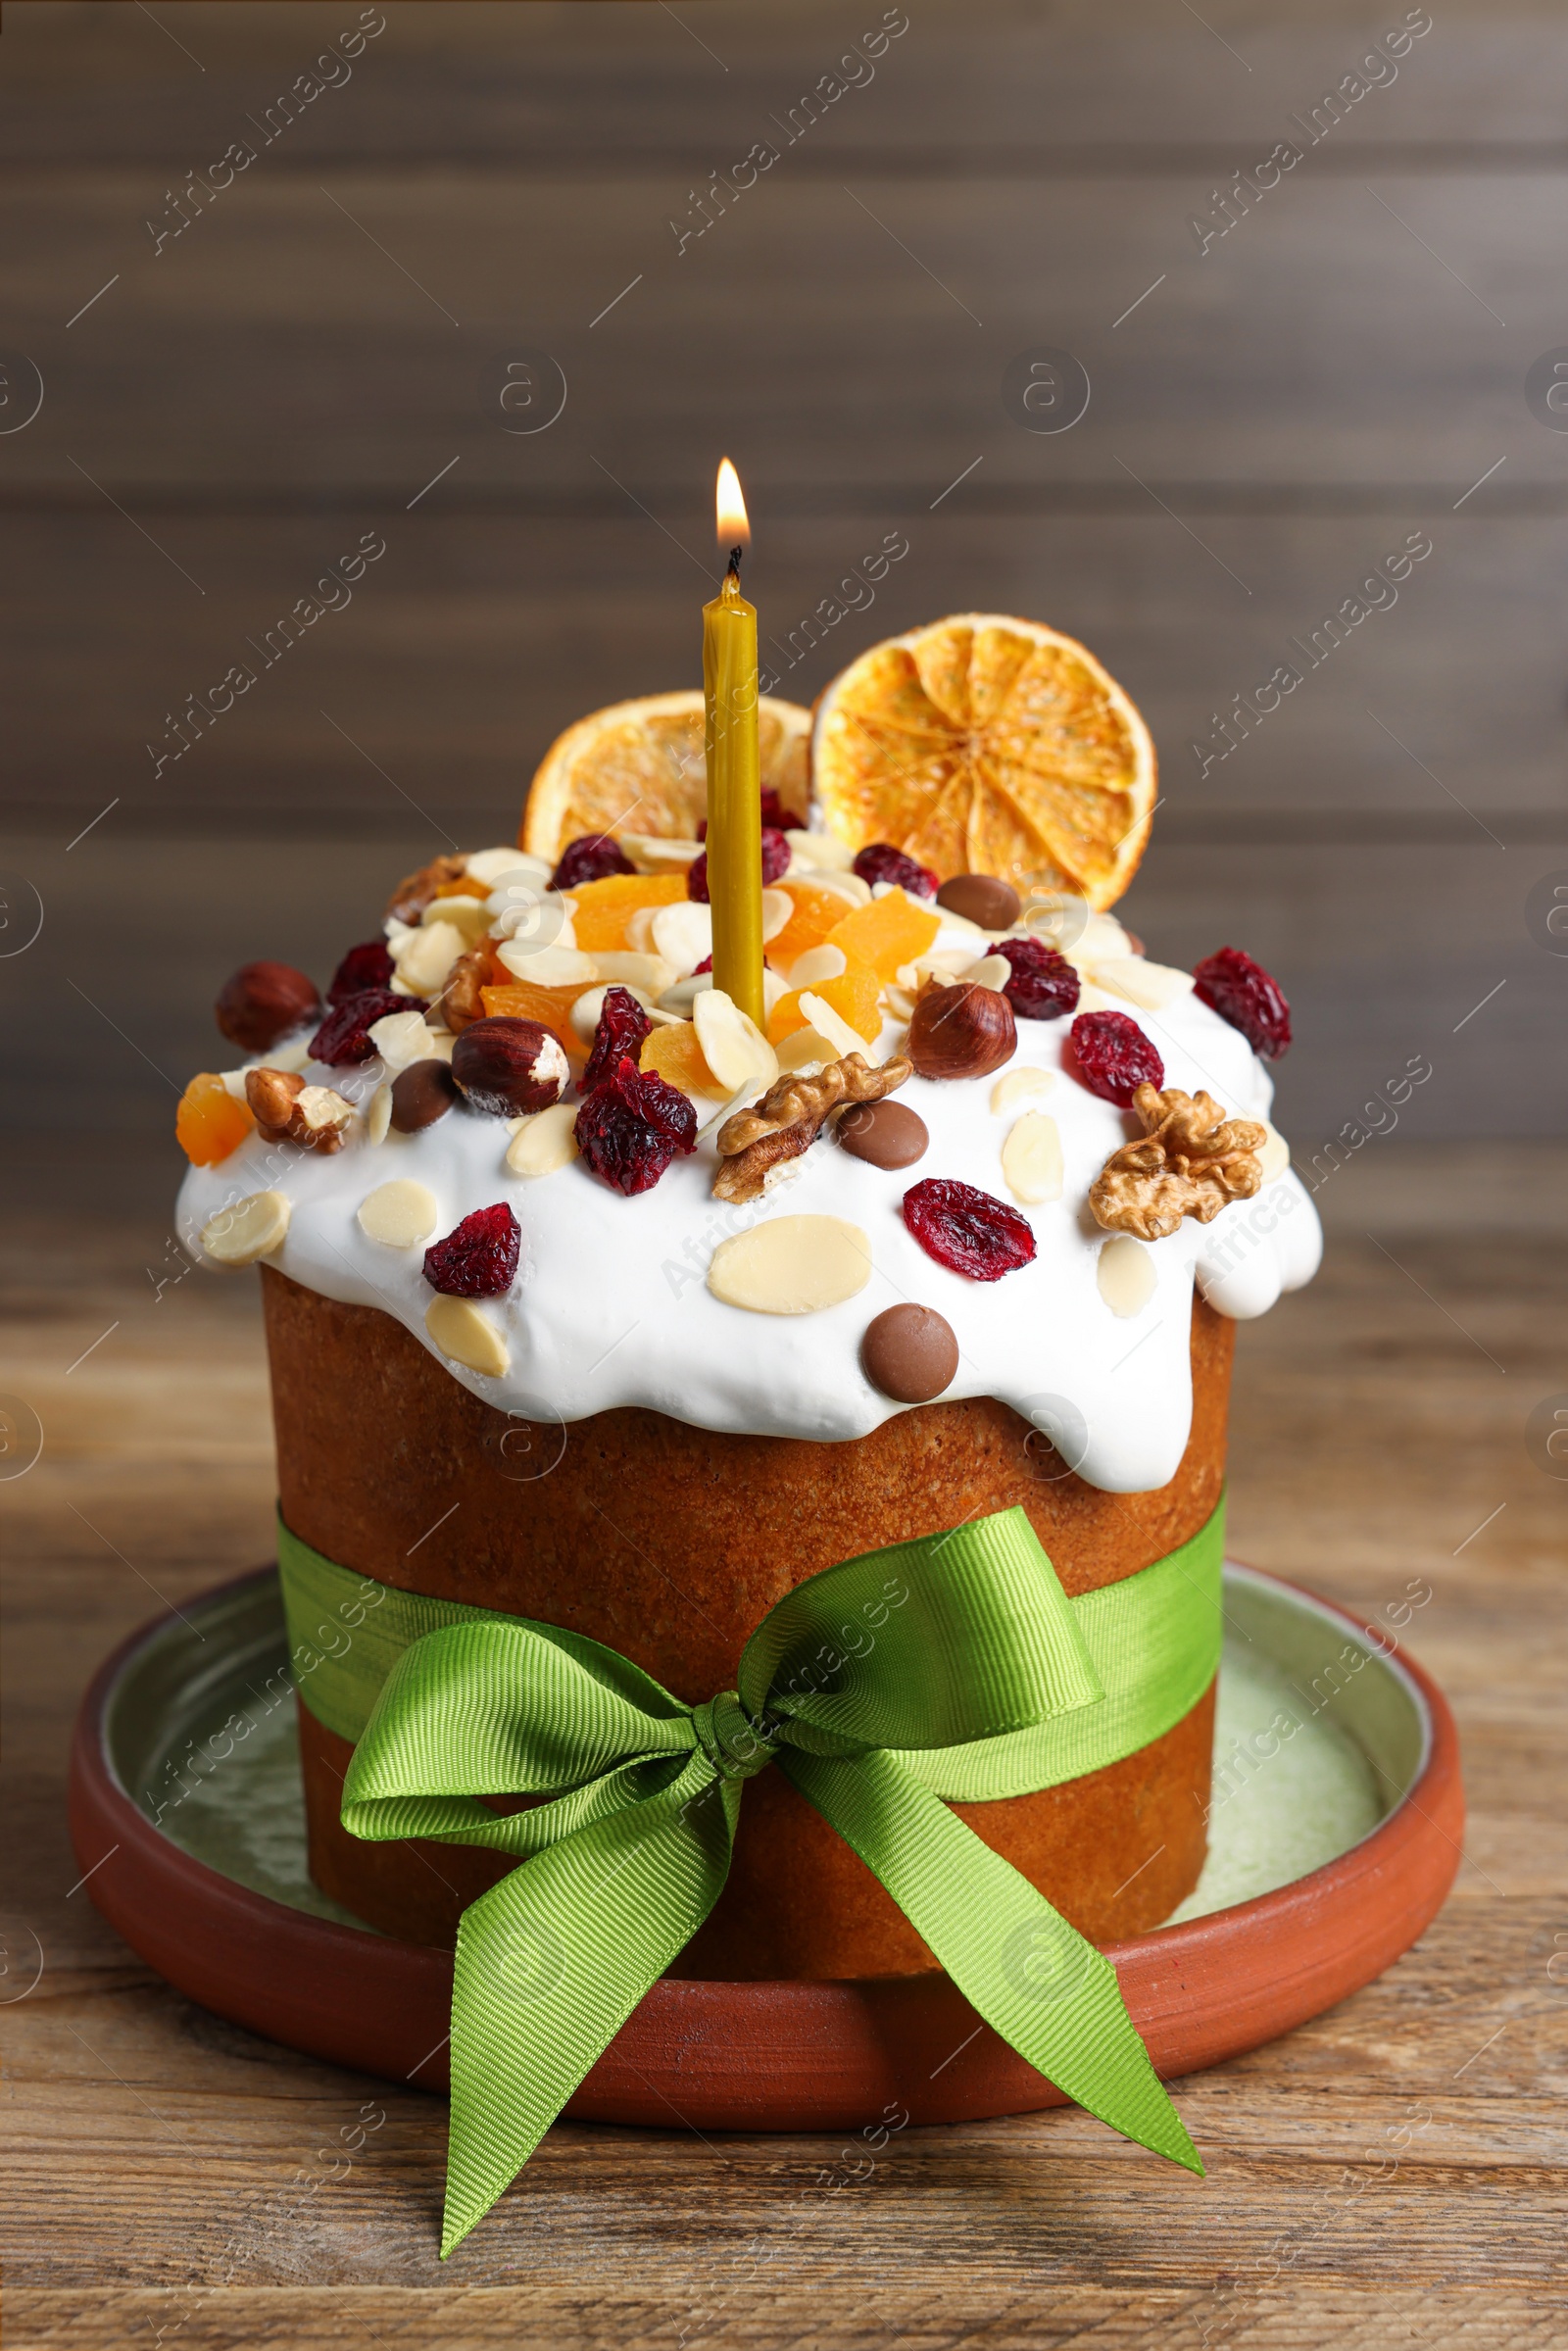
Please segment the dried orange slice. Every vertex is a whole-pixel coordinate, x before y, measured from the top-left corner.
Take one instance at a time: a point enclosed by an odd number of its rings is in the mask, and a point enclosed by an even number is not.
[[[829,829],[858,848],[888,841],[948,878],[967,870],[1083,896],[1096,910],[1109,906],[1124,892],[1142,857],[1156,797],[1156,762],[1150,733],[1134,704],[1084,646],[1038,623],[998,615],[964,613],[872,647],[826,688],[815,706],[811,781]]]
[[[569,841],[589,833],[618,835],[627,831],[673,839],[692,839],[707,808],[704,702],[702,691],[688,690],[615,704],[578,721],[556,740],[533,776],[517,840],[523,851],[554,863]],[[764,696],[759,704],[760,786],[777,792],[784,807],[805,818],[808,808],[808,748],[811,714],[798,705]]]

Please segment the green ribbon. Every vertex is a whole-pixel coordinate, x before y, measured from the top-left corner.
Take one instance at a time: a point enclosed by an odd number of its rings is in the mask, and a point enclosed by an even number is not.
[[[1202,2167],[1127,2014],[1111,1965],[944,1802],[1025,1792],[1107,1764],[1160,1735],[1198,1700],[1218,1663],[1222,1507],[1194,1540],[1139,1575],[1071,1603],[1021,1509],[829,1567],[783,1597],[747,1641],[734,1689],[690,1707],[617,1652],[564,1629],[396,1591],[351,1575],[280,1528],[280,1563],[300,1694],[322,1722],[358,1742],[343,1790],[343,1825],[368,1840],[425,1837],[498,1849],[524,1863],[463,1913],[452,2013],[452,2119],[443,2259],[498,2200],[621,2025],[706,1919],[725,1885],[744,1780],[774,1763],[868,1865],[982,2018],[1072,2099],[1136,2141],[1200,2174]],[[477,1798],[522,1793],[546,1800],[500,1817]]]

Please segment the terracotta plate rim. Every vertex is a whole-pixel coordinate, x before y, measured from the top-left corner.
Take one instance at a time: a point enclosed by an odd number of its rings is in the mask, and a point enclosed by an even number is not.
[[[661,2126],[778,2130],[848,2128],[901,2105],[912,2122],[977,2119],[1064,2103],[1060,2094],[980,2021],[945,1973],[801,1983],[663,1979],[653,1987],[572,2099],[568,2116]],[[159,1617],[134,1630],[102,1664],[83,1696],[74,1736],[70,1787],[72,1837],[94,1903],[145,1961],[200,2005],[306,2053],[432,2089],[445,2087],[445,2024],[452,1955],[320,1918],[240,1885],[173,1844],[125,1790],[107,1750],[106,1713],[117,1686],[165,1625]],[[1158,2071],[1169,2078],[1235,2056],[1320,2013],[1390,1966],[1437,1915],[1458,1866],[1463,1820],[1457,1736],[1443,1693],[1422,1668],[1352,1612],[1274,1572],[1227,1559],[1227,1569],[1283,1593],[1372,1646],[1417,1707],[1424,1749],[1407,1792],[1364,1837],[1300,1879],[1224,1909],[1105,1946]],[[208,1590],[191,1606],[217,1601],[276,1574],[270,1563]]]

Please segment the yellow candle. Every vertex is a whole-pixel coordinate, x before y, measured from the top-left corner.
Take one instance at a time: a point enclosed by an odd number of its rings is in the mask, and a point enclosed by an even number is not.
[[[740,557],[749,538],[746,511],[734,469],[727,459],[720,465],[717,489],[717,521],[720,546],[730,548],[728,567],[718,596],[704,608],[704,668],[708,792],[708,878],[711,909],[713,981],[760,1028],[764,1028],[757,619],[755,608],[740,594]]]

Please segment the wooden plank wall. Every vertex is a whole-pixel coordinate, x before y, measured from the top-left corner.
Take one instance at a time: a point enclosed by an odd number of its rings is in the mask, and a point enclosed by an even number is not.
[[[906,0],[448,6],[384,0],[357,56],[355,6],[10,4],[3,38],[6,406],[0,407],[12,939],[43,897],[43,934],[12,960],[13,1124],[153,1131],[213,1045],[205,1005],[235,961],[274,952],[324,969],[405,865],[448,842],[511,837],[528,773],[558,728],[603,701],[696,681],[713,462],[727,450],[746,478],[758,529],[753,590],[780,643],[889,531],[909,545],[875,596],[784,673],[803,701],[875,635],[966,607],[1032,613],[1087,638],[1147,710],[1167,795],[1126,912],[1155,953],[1187,960],[1229,939],[1276,967],[1298,1005],[1299,1042],[1281,1075],[1281,1121],[1308,1152],[1414,1053],[1435,1072],[1403,1112],[1407,1134],[1455,1137],[1561,1132],[1565,1106],[1550,1061],[1568,965],[1531,938],[1529,890],[1568,863],[1560,554],[1568,442],[1526,405],[1526,370],[1560,340],[1568,38],[1548,0],[1444,0],[1427,31],[1361,67],[1406,13],[1324,0]],[[368,532],[386,552],[332,612],[176,761],[168,723]],[[1089,411],[1067,432],[1023,430],[1002,396],[1008,362],[1041,344],[1070,349],[1091,377]],[[1432,552],[1315,667],[1291,651],[1414,533]],[[520,433],[499,400],[509,364],[542,350],[567,386],[556,422]],[[1304,682],[1223,759],[1213,718],[1290,661]],[[275,102],[336,42],[335,79],[287,122]],[[752,188],[698,201],[761,142],[778,152]],[[1302,157],[1258,196],[1281,139]],[[233,141],[255,158],[212,194]]]

